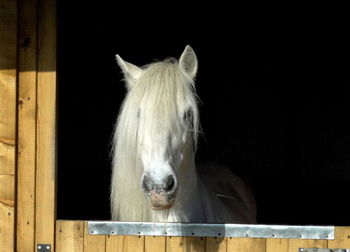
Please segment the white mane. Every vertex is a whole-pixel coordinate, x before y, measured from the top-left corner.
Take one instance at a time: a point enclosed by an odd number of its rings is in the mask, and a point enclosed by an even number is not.
[[[138,154],[139,141],[144,135],[146,127],[148,130],[148,134],[151,134],[151,138],[156,138],[157,134],[160,130],[164,131],[164,125],[172,135],[178,135],[183,131],[185,126],[192,125],[188,130],[192,132],[193,140],[196,147],[199,124],[197,105],[197,98],[193,81],[178,65],[177,61],[173,59],[167,59],[160,62],[156,62],[143,67],[143,73],[140,77],[130,89],[123,103],[119,116],[113,140],[114,149],[112,183],[112,191],[111,204],[114,205],[112,215],[114,219],[123,219],[124,216],[117,216],[127,212],[130,220],[144,220],[148,214],[148,207],[141,189],[137,183],[135,186],[135,181],[140,183],[143,170]],[[191,124],[186,124],[182,118],[184,111],[191,111]],[[121,199],[132,199],[133,205],[127,204],[119,204],[115,202]],[[141,108],[147,111],[147,117],[141,117]],[[154,120],[154,118],[162,118],[162,129],[159,128],[160,123]],[[144,127],[140,127],[140,120],[144,120],[142,124]]]
[[[113,165],[111,189],[111,199],[112,219],[122,221],[185,222],[211,222],[254,223],[256,214],[255,201],[249,186],[227,168],[210,165],[203,169],[197,171],[194,160],[194,153],[196,149],[199,125],[199,118],[197,106],[197,98],[193,81],[197,71],[197,58],[191,46],[187,45],[178,62],[173,58],[151,64],[140,68],[125,61],[117,54],[117,61],[123,72],[128,89],[127,95],[122,105],[113,138]]]

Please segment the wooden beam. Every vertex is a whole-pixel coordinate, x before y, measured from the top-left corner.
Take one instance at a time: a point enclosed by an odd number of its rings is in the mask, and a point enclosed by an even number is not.
[[[37,90],[36,139],[37,146],[36,153],[36,210],[36,229],[35,236],[36,244],[51,244],[54,249],[56,206],[55,192],[56,162],[56,68],[56,0],[38,0],[38,57]]]
[[[18,251],[30,251],[34,250],[35,244],[35,194],[36,160],[36,91],[37,69],[37,0],[18,0],[18,27],[19,31],[18,44],[18,115],[18,137],[17,160],[17,237],[16,242]]]
[[[56,252],[84,252],[84,222],[82,221],[57,221],[56,228]]]
[[[16,76],[17,60],[17,2],[12,0],[2,0],[0,6],[0,83],[0,245],[0,251],[14,251],[15,247],[15,185],[16,163],[15,159],[16,145],[16,106],[17,80]]]

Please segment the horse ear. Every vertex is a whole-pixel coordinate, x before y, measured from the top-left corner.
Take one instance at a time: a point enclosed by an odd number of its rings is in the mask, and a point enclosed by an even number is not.
[[[117,62],[123,73],[126,81],[127,83],[128,88],[132,87],[141,75],[143,70],[139,67],[130,63],[125,61],[117,54],[116,57]]]
[[[193,49],[188,45],[187,45],[184,50],[179,60],[179,65],[189,76],[192,80],[196,76],[198,64],[197,58],[195,53]]]

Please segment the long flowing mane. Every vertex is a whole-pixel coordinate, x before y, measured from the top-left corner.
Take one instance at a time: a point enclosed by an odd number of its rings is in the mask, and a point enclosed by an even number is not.
[[[254,223],[256,215],[255,200],[249,186],[241,179],[232,173],[229,168],[216,165],[210,165],[197,170],[194,162],[199,128],[199,119],[194,81],[197,71],[198,64],[196,55],[190,46],[186,46],[178,61],[172,58],[150,64],[141,68],[123,60],[119,55],[116,56],[118,64],[123,72],[128,90],[126,97],[121,107],[113,138],[113,165],[111,189],[111,199],[112,219],[122,221],[182,222],[211,222]]]
[[[134,86],[129,88],[129,91],[122,105],[114,133],[113,144],[113,167],[111,191],[112,217],[114,220],[119,219],[125,219],[123,215],[126,213],[129,221],[135,221],[146,220],[150,214],[142,191],[136,183],[141,180],[143,170],[139,155],[139,140],[143,138],[145,133],[145,129],[148,129],[147,133],[151,134],[151,138],[156,138],[159,131],[167,128],[172,134],[177,135],[182,132],[184,127],[191,127],[188,129],[192,134],[193,142],[195,147],[197,142],[199,123],[197,104],[197,97],[193,80],[179,67],[177,61],[172,58],[144,66],[142,76],[135,82]],[[191,111],[190,124],[186,124],[182,119],[183,115],[183,111]],[[161,129],[160,123],[153,118],[162,118]],[[143,116],[142,110],[147,110],[147,117]],[[130,204],[126,204],[122,199],[129,199]]]

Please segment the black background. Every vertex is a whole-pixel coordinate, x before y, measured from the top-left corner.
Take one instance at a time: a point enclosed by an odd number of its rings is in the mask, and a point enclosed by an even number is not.
[[[228,165],[237,173],[246,177],[255,190],[258,206],[258,222],[270,224],[317,224],[350,225],[350,219],[346,205],[349,193],[350,167],[350,125],[348,77],[343,76],[349,63],[345,55],[345,32],[342,28],[342,17],[312,8],[301,11],[297,8],[288,13],[289,8],[266,6],[249,6],[245,9],[232,5],[191,5],[179,2],[153,6],[149,3],[131,6],[101,1],[92,3],[73,1],[58,1],[58,208],[57,219],[91,219],[106,220],[110,219],[109,208],[110,161],[109,150],[113,126],[126,91],[120,71],[115,61],[115,53],[120,54],[126,60],[140,66],[170,56],[179,57],[186,44],[190,44],[196,52],[199,62],[199,69],[196,84],[198,94],[201,99],[200,109],[203,134],[200,139],[197,157],[198,162],[214,161]]]

